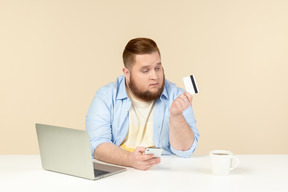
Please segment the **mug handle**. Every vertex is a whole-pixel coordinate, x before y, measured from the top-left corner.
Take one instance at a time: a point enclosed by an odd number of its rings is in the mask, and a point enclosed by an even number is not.
[[[235,162],[236,160],[236,164],[232,167],[229,169],[231,170],[235,169],[239,164],[240,162],[238,158],[234,156],[232,158],[232,163],[234,158]]]

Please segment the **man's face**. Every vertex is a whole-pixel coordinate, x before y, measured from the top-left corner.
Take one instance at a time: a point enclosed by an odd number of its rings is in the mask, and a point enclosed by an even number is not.
[[[164,89],[164,85],[165,81],[163,80],[165,79],[164,70],[162,66],[160,56],[158,52],[154,52],[150,54],[136,55],[135,58],[135,62],[130,70],[127,75],[124,71],[126,77],[127,85],[130,90],[135,98],[142,101],[151,101],[156,99],[160,97]]]

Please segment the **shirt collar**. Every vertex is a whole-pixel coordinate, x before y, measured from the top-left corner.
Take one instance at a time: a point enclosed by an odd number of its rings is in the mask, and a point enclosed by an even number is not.
[[[165,84],[164,89],[160,97],[161,100],[163,98],[164,100],[164,96],[167,100],[169,98],[168,95],[168,91],[166,87],[167,87],[167,83],[168,83],[166,80],[165,78]]]
[[[124,99],[128,98],[127,92],[126,92],[125,77],[123,74],[122,76],[121,76],[117,78],[118,92],[116,99]]]
[[[128,98],[128,96],[126,90],[125,76],[123,75],[117,78],[117,84],[119,85],[118,88],[118,93],[116,98],[119,99],[124,99]],[[161,100],[166,98],[167,100],[168,98],[168,92],[166,87],[167,83],[166,78],[165,80],[165,84],[164,89],[160,97]]]

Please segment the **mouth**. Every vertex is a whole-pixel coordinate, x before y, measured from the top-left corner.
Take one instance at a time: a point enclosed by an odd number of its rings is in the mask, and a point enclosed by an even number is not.
[[[159,85],[159,83],[153,83],[155,84],[150,84],[149,87],[158,87]]]

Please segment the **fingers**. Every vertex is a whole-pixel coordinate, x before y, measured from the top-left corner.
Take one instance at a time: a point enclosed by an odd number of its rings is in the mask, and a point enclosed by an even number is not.
[[[187,106],[187,104],[190,104],[187,97],[184,95],[179,95],[179,97],[177,99],[178,103],[183,107]]]
[[[144,161],[148,160],[154,157],[154,156],[153,154],[149,154],[143,155],[143,152],[144,154],[146,148],[144,147],[136,147],[134,151],[134,152],[136,156],[135,158],[139,160]]]
[[[186,92],[182,95],[180,95],[175,99],[175,103],[179,109],[186,109],[189,105],[190,107],[190,105],[192,101],[192,95],[190,93]]]
[[[142,161],[146,161],[153,158],[155,156],[153,154],[149,154],[145,155],[146,154],[142,154],[138,156],[137,155],[136,159]]]
[[[160,163],[160,161],[161,161],[159,157],[155,159],[153,154],[143,154],[145,151],[145,147],[136,147],[133,153],[132,153],[134,157],[134,166],[132,167],[142,170],[146,170]]]
[[[192,103],[193,96],[188,92],[184,92],[184,94],[187,98],[190,104],[191,103]]]
[[[144,153],[146,148],[144,147],[136,147],[134,151],[134,153],[141,154],[143,154]]]
[[[192,95],[190,93],[186,92],[184,92],[184,94],[178,96],[173,102],[170,109],[170,115],[178,116],[179,115],[191,105],[192,101]]]
[[[158,156],[157,158],[153,158],[145,161],[146,166],[150,168],[160,163],[161,161],[161,160]]]
[[[143,161],[142,160],[142,164],[140,168],[142,170],[147,170],[156,165],[160,163],[161,161],[161,160],[158,156],[157,158],[153,158]]]

